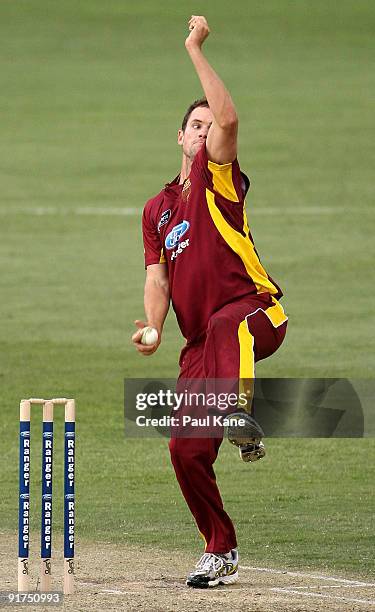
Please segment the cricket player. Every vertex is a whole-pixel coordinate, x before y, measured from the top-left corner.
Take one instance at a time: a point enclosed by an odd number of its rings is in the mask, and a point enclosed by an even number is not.
[[[157,351],[162,337],[163,326],[171,301],[182,333],[186,341],[180,357],[180,379],[253,379],[255,362],[271,355],[281,344],[286,333],[287,318],[279,301],[283,293],[262,266],[249,229],[245,209],[245,199],[250,183],[246,175],[241,172],[237,158],[238,119],[236,109],[228,91],[204,55],[201,47],[210,33],[206,18],[193,15],[189,21],[189,32],[185,46],[201,83],[205,97],[188,107],[176,140],[182,149],[181,173],[145,204],[143,215],[143,232],[146,272],[144,299],[146,322],[136,320],[138,331],[131,337],[136,349],[146,357]],[[204,588],[236,582],[238,578],[238,557],[236,535],[232,521],[224,509],[213,468],[222,437],[172,437],[169,443],[172,463],[182,492],[205,542],[205,552],[185,582],[191,587]],[[263,443],[255,439],[253,444],[240,445],[240,457],[245,461],[252,461],[264,455]],[[157,329],[159,337],[155,345],[147,346],[141,343],[142,328],[147,325]]]

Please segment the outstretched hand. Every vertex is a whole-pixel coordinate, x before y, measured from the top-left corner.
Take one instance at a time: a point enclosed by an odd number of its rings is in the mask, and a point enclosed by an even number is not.
[[[196,46],[200,48],[205,40],[209,35],[210,31],[206,18],[204,16],[200,16],[192,15],[188,23],[190,33],[185,42],[186,47],[192,46]]]

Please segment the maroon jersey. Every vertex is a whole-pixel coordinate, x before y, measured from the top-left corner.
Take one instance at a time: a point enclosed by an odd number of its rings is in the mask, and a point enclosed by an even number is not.
[[[281,298],[282,291],[269,276],[261,264],[248,226],[245,209],[245,196],[250,184],[248,178],[241,172],[237,159],[232,163],[219,165],[208,160],[206,148],[204,144],[194,158],[189,176],[180,186],[178,177],[164,187],[161,192],[146,203],[143,213],[143,235],[146,266],[158,263],[167,263],[172,304],[182,333],[189,343],[203,334],[213,313],[225,305],[248,295],[264,294],[263,298]]]

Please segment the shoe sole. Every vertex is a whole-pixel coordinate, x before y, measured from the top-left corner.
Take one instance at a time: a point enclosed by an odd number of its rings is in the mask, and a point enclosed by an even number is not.
[[[224,585],[233,584],[237,582],[239,577],[238,571],[230,575],[218,578],[214,580],[204,583],[199,584],[187,581],[186,580],[186,585],[193,588],[202,588],[200,589],[208,588],[212,588],[220,585]]]
[[[266,450],[263,443],[261,447],[252,453],[250,452],[246,457],[246,453],[242,454],[242,450],[240,446],[239,448],[239,455],[243,462],[254,462],[263,458],[266,454]]]
[[[237,582],[239,577],[238,572],[238,571],[230,575],[223,577],[219,579],[219,584],[227,585],[228,584],[233,584]]]

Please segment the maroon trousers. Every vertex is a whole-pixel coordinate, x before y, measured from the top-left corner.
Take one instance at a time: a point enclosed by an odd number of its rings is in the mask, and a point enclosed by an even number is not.
[[[285,337],[287,322],[287,318],[280,304],[268,294],[260,294],[242,299],[223,307],[211,317],[205,335],[193,343],[188,344],[181,352],[179,383],[185,379],[248,379],[255,378],[255,362],[267,357],[277,350]],[[172,462],[182,492],[206,544],[205,552],[226,553],[237,546],[235,530],[232,521],[224,509],[213,467],[223,437],[173,437],[173,431],[169,446]]]

